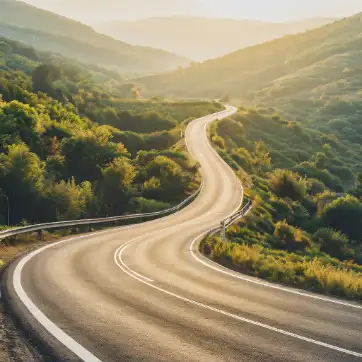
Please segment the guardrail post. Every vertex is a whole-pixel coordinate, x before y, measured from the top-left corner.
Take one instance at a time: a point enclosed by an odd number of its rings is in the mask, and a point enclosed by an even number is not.
[[[38,239],[42,241],[43,241],[43,230],[39,230],[37,231],[38,237]]]
[[[225,243],[226,241],[226,228],[225,221],[221,222],[221,237],[223,242]]]

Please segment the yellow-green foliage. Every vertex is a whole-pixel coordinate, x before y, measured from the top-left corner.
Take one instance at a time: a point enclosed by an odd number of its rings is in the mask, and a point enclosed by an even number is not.
[[[224,108],[218,102],[196,101],[170,101],[161,99],[145,100],[129,100],[120,98],[116,90],[104,83],[115,74],[102,70],[107,75],[103,81],[95,79],[94,69],[57,56],[38,53],[32,49],[0,37],[0,158],[0,225],[7,221],[7,197],[11,206],[10,223],[16,225],[25,219],[29,224],[76,218],[117,215],[127,212],[139,212],[144,209],[154,209],[178,203],[198,188],[196,180],[197,168],[188,158],[184,149],[172,149],[181,139],[181,130],[189,117],[198,117]],[[146,184],[153,176],[159,180],[159,186]]]
[[[309,260],[295,254],[288,254],[284,252],[269,250],[257,245],[251,246],[229,242],[224,243],[218,238],[212,238],[201,245],[206,253],[207,249],[209,256],[213,259],[228,265],[231,263],[237,269],[243,272],[273,281],[306,288],[312,290],[328,294],[332,294],[355,299],[362,300],[362,267],[354,266],[354,270],[347,263],[336,266],[329,264],[324,264],[321,260],[315,259]]]

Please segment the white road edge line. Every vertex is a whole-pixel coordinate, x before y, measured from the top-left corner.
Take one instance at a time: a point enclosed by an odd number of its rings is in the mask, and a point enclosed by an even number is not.
[[[48,332],[78,357],[85,362],[103,362],[95,356],[72,338],[62,330],[45,315],[33,302],[26,293],[22,286],[21,279],[21,274],[24,267],[32,258],[49,248],[58,245],[86,237],[94,236],[106,233],[111,233],[120,229],[129,229],[137,226],[138,224],[117,228],[84,235],[67,239],[47,245],[30,253],[20,260],[15,269],[13,275],[13,283],[16,294],[24,305],[33,316]],[[226,111],[222,111],[217,114],[217,116],[212,117],[213,120],[217,118]],[[179,211],[174,214],[180,213]]]
[[[191,242],[190,251],[193,257],[200,263],[218,272],[249,283],[256,284],[261,286],[278,290],[294,294],[301,296],[336,304],[358,309],[362,309],[362,305],[355,304],[346,302],[341,300],[320,296],[316,294],[311,294],[300,291],[299,290],[285,287],[255,279],[249,278],[237,272],[234,272],[227,268],[223,269],[220,265],[205,257],[202,257],[206,260],[202,260],[194,251],[196,249],[195,245],[200,238],[209,232],[204,233]]]
[[[270,283],[264,282],[263,281],[249,278],[237,272],[233,272],[227,268],[223,269],[221,265],[215,262],[204,257],[205,260],[203,260],[198,256],[194,252],[196,243],[202,236],[206,235],[209,231],[208,231],[197,237],[192,243],[191,242],[190,251],[193,257],[200,263],[220,273],[251,283],[265,287],[274,289],[294,294],[301,296],[336,304],[357,309],[362,309],[362,305],[359,305],[332,298],[306,293],[296,289],[290,288],[285,287]],[[241,202],[239,206],[235,211],[230,214],[230,216],[239,210],[242,205],[243,201],[243,196]],[[204,127],[206,137],[207,139],[207,125],[212,122],[207,122]],[[213,152],[217,154],[216,150],[211,146],[210,142],[208,142],[209,147]],[[239,178],[238,180],[244,197],[244,193],[243,186]],[[225,180],[225,176],[222,172],[224,178]]]
[[[124,263],[121,257],[124,250],[128,247],[131,242],[136,240],[144,236],[150,235],[148,234],[145,235],[142,235],[142,236],[132,240],[122,245],[122,247],[120,251],[120,261],[125,269],[126,269],[131,273],[151,283],[155,281],[133,270]]]
[[[28,296],[23,288],[21,281],[21,274],[24,267],[30,260],[42,252],[52,247],[83,238],[97,236],[106,233],[111,234],[120,230],[124,230],[134,228],[138,226],[138,224],[133,224],[135,225],[123,226],[109,230],[105,230],[89,234],[79,236],[59,241],[45,246],[30,253],[21,259],[15,268],[13,275],[13,283],[15,292],[23,304],[37,321],[55,338],[84,362],[103,362],[68,335],[46,316],[34,303]]]
[[[123,250],[132,243],[145,236],[152,234],[152,232],[131,240],[121,246],[115,251],[114,258],[116,264],[122,271],[139,282],[163,293],[188,303],[214,312],[240,321],[246,323],[253,325],[284,335],[310,343],[333,350],[357,357],[362,358],[362,353],[360,353],[333,345],[320,341],[278,328],[269,325],[236,315],[191,299],[182,296],[157,286],[140,278],[127,270],[123,265],[124,264],[121,258]],[[203,233],[196,239],[200,238],[207,233]]]
[[[14,289],[20,300],[28,310],[43,327],[54,337],[84,362],[103,362],[82,346],[67,334],[48,318],[33,302],[26,293],[22,286],[21,279],[21,274],[24,267],[30,260],[40,253],[53,246],[62,244],[66,242],[72,241],[83,238],[90,235],[81,236],[64,240],[51,244],[36,250],[27,255],[19,261],[14,271],[13,280]],[[103,231],[92,234],[91,236],[104,233],[107,231]]]

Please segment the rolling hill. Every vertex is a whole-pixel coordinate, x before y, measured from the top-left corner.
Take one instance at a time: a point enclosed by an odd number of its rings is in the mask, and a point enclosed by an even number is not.
[[[291,35],[262,44],[246,48],[217,59],[207,61],[203,63],[195,63],[184,69],[158,76],[144,77],[142,82],[152,94],[171,94],[179,96],[208,97],[212,98],[219,97],[226,93],[235,98],[247,100],[251,102],[269,101],[277,103],[286,102],[293,98],[302,99],[325,97],[339,95],[353,99],[359,97],[357,93],[362,87],[362,66],[360,61],[362,45],[362,13],[323,27],[296,35]]]
[[[191,59],[202,60],[221,56],[244,47],[260,43],[289,34],[297,33],[324,25],[333,21],[333,19],[323,18],[306,19],[301,21],[285,23],[271,23],[258,21],[183,16],[176,16],[172,17],[162,17],[142,19],[134,21],[110,21],[96,25],[96,29],[115,38],[134,44],[164,49],[187,57]]]
[[[51,0],[27,0],[27,2],[37,6],[57,13],[68,17],[90,23],[111,19],[117,19],[130,20],[158,16],[185,15],[206,15],[211,14],[211,8],[207,2],[200,0],[110,0],[106,0],[101,2],[93,1],[91,8],[89,5],[89,0]]]
[[[180,65],[186,65],[189,61],[185,58],[165,51],[147,47],[133,46],[98,33],[88,26],[50,12],[42,10],[22,2],[13,0],[0,0],[0,35],[22,42],[41,50],[61,53],[66,56],[74,58],[80,61],[108,67],[124,73],[133,74],[147,74],[173,69]]]

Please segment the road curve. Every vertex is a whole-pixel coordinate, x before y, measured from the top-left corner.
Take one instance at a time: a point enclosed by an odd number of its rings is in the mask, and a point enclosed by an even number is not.
[[[232,171],[210,146],[206,134],[206,125],[213,120],[230,115],[236,110],[229,106],[225,111],[193,121],[187,128],[186,137],[189,150],[200,163],[204,186],[197,200],[175,215],[131,227],[120,228],[76,238],[52,246],[28,256],[13,264],[6,272],[4,289],[9,300],[26,325],[48,346],[54,355],[48,360],[81,361],[310,361],[362,361],[362,307],[358,305],[272,285],[228,271],[205,259],[197,251],[197,238],[238,208],[242,195],[242,188]]]

